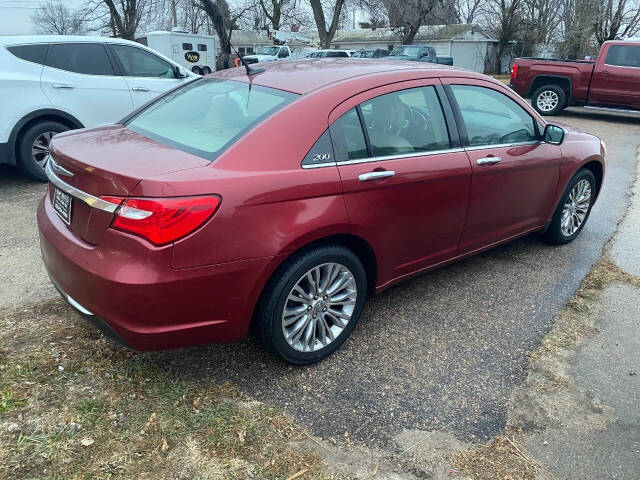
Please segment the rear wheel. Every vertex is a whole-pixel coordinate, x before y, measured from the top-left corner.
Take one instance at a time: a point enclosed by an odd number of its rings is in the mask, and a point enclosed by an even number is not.
[[[201,68],[202,75],[207,75],[213,72],[212,71],[208,66],[205,66]]]
[[[531,99],[531,103],[535,110],[539,112],[542,115],[549,116],[558,114],[566,107],[566,95],[563,89],[555,85],[546,85],[536,90]]]
[[[592,172],[587,169],[580,169],[569,183],[562,198],[558,205],[551,222],[545,234],[546,240],[553,244],[565,244],[574,240],[582,230],[589,216],[595,197],[595,178]]]
[[[48,160],[51,140],[55,134],[68,130],[67,126],[59,122],[53,121],[41,121],[28,128],[25,132],[21,134],[18,146],[18,156],[19,164],[22,170],[29,175],[39,180],[46,181],[45,167]]]
[[[317,362],[332,354],[346,339],[354,328],[361,314],[367,291],[365,270],[359,259],[352,251],[340,246],[324,246],[296,255],[278,270],[265,289],[258,309],[256,321],[260,337],[266,346],[290,363],[303,365]]]
[[[202,71],[199,66],[193,66],[192,68],[192,72],[196,74],[201,75],[202,73]]]

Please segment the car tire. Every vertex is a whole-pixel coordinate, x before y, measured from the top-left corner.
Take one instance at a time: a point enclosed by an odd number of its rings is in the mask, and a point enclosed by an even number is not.
[[[589,169],[583,168],[576,173],[569,183],[555,211],[549,226],[545,233],[545,238],[550,244],[559,245],[567,244],[575,239],[579,234],[588,220],[595,199],[596,189],[596,184],[594,175]],[[588,191],[588,204],[583,198]]]
[[[281,266],[271,278],[264,290],[257,310],[256,321],[257,332],[264,345],[290,363],[300,365],[308,365],[326,358],[339,348],[353,330],[361,314],[367,293],[367,282],[365,270],[359,258],[349,249],[337,245],[316,247],[293,256]],[[317,289],[314,296],[314,287],[309,278],[316,280]]]
[[[543,116],[549,116],[556,115],[562,111],[566,106],[567,99],[564,90],[558,86],[554,85],[545,85],[535,91],[531,99],[531,103],[534,109]]]
[[[201,68],[202,75],[207,75],[213,72],[212,71],[208,66],[205,66]]]
[[[36,179],[43,181],[47,180],[45,169],[46,161],[49,151],[49,146],[51,139],[55,134],[69,130],[69,127],[59,122],[53,121],[41,121],[31,126],[19,136],[17,153],[19,165],[24,172]]]
[[[201,75],[202,73],[202,71],[199,66],[193,66],[191,70],[192,70],[192,72],[198,75]]]

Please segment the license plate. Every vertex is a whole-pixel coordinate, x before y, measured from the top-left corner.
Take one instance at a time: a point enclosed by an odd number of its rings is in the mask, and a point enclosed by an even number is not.
[[[53,206],[54,210],[61,219],[69,226],[71,222],[72,199],[73,198],[66,193],[56,188],[54,191],[53,202]]]

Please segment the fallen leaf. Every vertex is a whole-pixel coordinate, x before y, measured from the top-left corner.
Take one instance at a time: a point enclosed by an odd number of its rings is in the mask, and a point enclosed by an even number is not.
[[[87,447],[93,444],[94,442],[94,440],[90,438],[84,438],[81,440],[81,444],[86,447]]]
[[[169,447],[169,446],[165,437],[162,437],[162,440],[161,451],[164,452],[168,451]]]

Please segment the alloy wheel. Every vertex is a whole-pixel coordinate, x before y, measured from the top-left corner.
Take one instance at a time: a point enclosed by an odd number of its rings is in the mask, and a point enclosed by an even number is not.
[[[50,131],[48,132],[44,132],[38,135],[35,139],[32,146],[32,156],[34,163],[43,169],[45,168],[47,161],[49,157],[51,138],[59,132]]]
[[[591,203],[592,191],[590,182],[586,179],[582,179],[574,186],[566,200],[564,205],[560,224],[562,233],[566,237],[570,237],[579,229],[587,215]]]
[[[559,102],[559,98],[557,93],[552,90],[545,90],[537,96],[536,104],[539,109],[544,112],[549,112],[556,108]]]
[[[287,342],[294,350],[302,352],[312,352],[317,351],[325,347],[335,340],[345,329],[353,314],[358,293],[356,281],[352,272],[344,265],[337,263],[326,263],[312,268],[300,277],[289,293],[282,314],[282,329]]]

